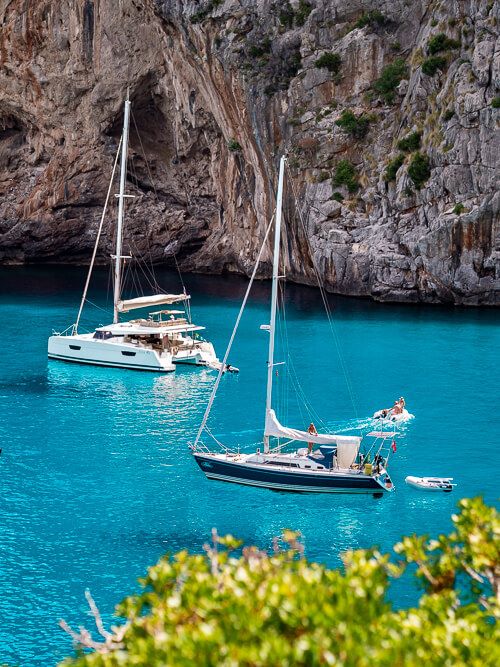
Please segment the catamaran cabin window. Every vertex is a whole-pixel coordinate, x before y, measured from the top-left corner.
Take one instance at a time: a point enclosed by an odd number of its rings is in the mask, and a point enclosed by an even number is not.
[[[122,351],[122,355],[127,356],[135,356],[136,354],[136,352],[128,351]]]

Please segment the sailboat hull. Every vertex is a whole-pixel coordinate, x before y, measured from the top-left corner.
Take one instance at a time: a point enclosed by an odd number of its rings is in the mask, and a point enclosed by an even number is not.
[[[171,355],[161,356],[154,350],[124,343],[122,339],[99,340],[93,339],[92,334],[83,334],[74,336],[54,335],[49,338],[48,345],[48,358],[83,364],[104,366],[155,372],[171,372],[175,370]]]
[[[273,469],[269,466],[252,465],[247,463],[240,463],[211,455],[202,454],[194,452],[194,457],[197,463],[208,479],[264,488],[273,490],[303,493],[307,492],[322,493],[357,493],[378,494],[392,490],[384,486],[373,476],[333,470],[320,472],[314,471],[289,471],[279,468]]]

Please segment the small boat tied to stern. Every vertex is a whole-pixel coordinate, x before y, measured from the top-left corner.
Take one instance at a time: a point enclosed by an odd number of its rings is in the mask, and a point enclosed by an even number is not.
[[[273,405],[279,402],[273,394],[273,382],[279,367],[289,362],[275,362],[275,336],[277,324],[278,293],[281,297],[280,306],[281,326],[286,326],[282,283],[284,267],[280,265],[280,239],[285,158],[281,158],[276,206],[270,320],[260,328],[269,334],[267,366],[267,391],[262,445],[249,454],[227,447],[212,434],[207,422],[217,391],[222,374],[220,369],[194,443],[190,447],[195,461],[208,479],[289,492],[341,493],[371,494],[378,498],[395,490],[387,469],[390,455],[396,449],[393,431],[374,431],[365,435],[354,435],[318,432],[312,421],[307,430],[285,426],[279,422]],[[223,368],[228,356],[273,223],[271,218],[222,363]],[[311,418],[314,413],[301,388],[297,389],[298,378],[294,371],[294,386],[300,401]],[[202,436],[213,439],[219,450],[210,449],[202,440]],[[324,303],[331,326],[330,316],[325,297]],[[289,349],[285,347],[286,357],[290,362]],[[283,391],[288,386],[284,382]]]

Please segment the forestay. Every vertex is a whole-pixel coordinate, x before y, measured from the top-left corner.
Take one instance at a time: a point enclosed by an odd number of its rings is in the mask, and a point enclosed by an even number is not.
[[[117,310],[120,312],[127,312],[134,309],[145,308],[152,306],[157,306],[163,304],[171,304],[187,300],[191,297],[185,294],[156,294],[158,295],[147,296],[126,300],[117,301]]]

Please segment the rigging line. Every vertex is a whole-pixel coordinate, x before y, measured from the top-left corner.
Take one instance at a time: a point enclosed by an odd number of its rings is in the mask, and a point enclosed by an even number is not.
[[[350,398],[356,417],[358,418],[357,402],[353,388],[348,375],[347,368],[341,350],[340,342],[332,320],[331,313],[323,284],[312,252],[310,252],[314,273],[315,273],[324,307],[326,312],[331,332],[334,339],[348,391]],[[301,212],[297,205],[297,210],[306,242],[309,244],[307,232]],[[298,204],[298,197],[289,169],[289,175],[293,193],[296,204]]]
[[[115,158],[111,177],[104,206],[102,213],[95,244],[94,247],[83,293],[76,321],[74,325],[73,332],[75,335],[77,332],[79,323],[85,302],[97,252],[97,250],[101,235],[104,221],[110,197],[117,164],[120,153],[122,138],[120,140]]]
[[[154,193],[156,202],[159,203],[158,195],[149,165],[146,154],[134,115],[132,109],[131,111],[132,120],[139,142],[146,167]],[[158,284],[154,270],[150,241],[149,232],[146,236],[147,249],[148,251],[151,274],[155,284],[155,288],[159,293],[161,290],[160,285]],[[134,168],[134,173],[136,182],[136,186],[139,190],[138,186],[139,180]]]
[[[160,290],[153,267],[151,256],[151,248],[149,242],[149,234],[145,235],[147,246],[146,252],[139,252],[139,249],[135,242],[130,237],[127,241],[129,248],[134,249],[134,256],[138,264],[139,264],[148,284],[151,288],[152,292],[160,292]],[[129,156],[129,171],[136,190],[141,193],[141,191],[138,185],[139,180],[132,156]],[[146,274],[146,268],[149,272],[149,278]]]
[[[295,366],[292,355],[290,353],[288,330],[286,322],[286,313],[284,305],[284,285],[281,285],[282,293],[282,317],[284,324],[284,329],[286,340],[285,348],[288,361],[289,371],[288,376],[292,382],[300,408],[300,402],[302,401],[306,410],[315,422],[321,425],[325,431],[329,430],[325,422],[314,409],[311,402],[302,388]],[[301,410],[301,418],[304,416]]]
[[[206,425],[215,396],[227,363],[227,361],[237,330],[250,293],[251,288],[256,275],[260,260],[267,243],[267,241],[275,216],[273,215],[270,221],[264,236],[247,289],[234,326],[232,333],[213,388],[201,423],[194,443],[195,448]]]
[[[132,118],[134,125],[139,141],[150,180],[154,193],[156,202],[159,203],[159,199],[158,194],[146,155],[146,153],[138,129],[133,112],[132,113]],[[175,265],[181,284],[184,293],[187,293],[178,262],[175,250],[173,250],[173,256]],[[153,268],[152,257],[149,242],[149,235],[147,235],[147,241],[150,255],[151,265]],[[159,284],[158,286],[158,290],[161,291]]]
[[[105,309],[100,306],[89,300],[87,300],[87,303],[96,308],[102,311],[107,314],[109,314],[109,311]]]
[[[147,282],[153,292],[159,292],[160,291],[152,265],[151,256],[151,252],[149,244],[149,238],[146,233],[146,239],[148,246],[147,252],[150,257],[146,257],[145,253],[139,251],[138,247],[133,239],[129,237],[128,242],[129,248],[133,248],[137,262],[141,267]],[[129,156],[128,163],[129,167],[129,171],[136,188],[140,193],[140,189],[137,185],[139,181],[133,160],[131,156]],[[150,273],[150,278],[146,274],[146,267]],[[147,264],[148,258],[151,264],[151,267]],[[146,260],[143,265],[140,260]]]

